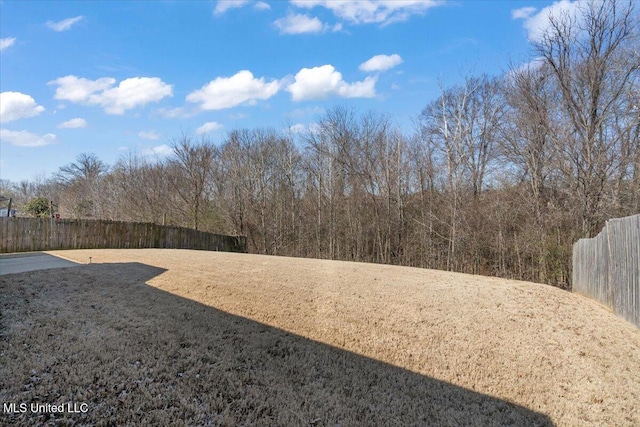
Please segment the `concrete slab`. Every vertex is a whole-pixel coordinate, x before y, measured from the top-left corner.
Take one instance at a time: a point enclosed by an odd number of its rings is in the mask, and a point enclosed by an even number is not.
[[[0,254],[0,275],[12,274],[37,270],[68,267],[80,266],[81,264],[77,263],[45,253],[39,252],[32,252],[30,253]]]

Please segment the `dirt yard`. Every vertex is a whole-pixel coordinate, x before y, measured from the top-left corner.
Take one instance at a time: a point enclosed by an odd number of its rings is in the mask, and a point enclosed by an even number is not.
[[[61,413],[21,411],[0,413],[0,425],[122,425],[407,426],[411,425],[640,426],[640,331],[591,300],[544,285],[404,267],[199,251],[150,249],[57,251],[49,253],[92,265],[0,276],[0,401],[4,404],[82,405],[83,411]]]

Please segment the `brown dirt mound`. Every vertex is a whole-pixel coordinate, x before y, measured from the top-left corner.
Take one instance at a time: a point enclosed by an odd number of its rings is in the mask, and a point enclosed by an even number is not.
[[[56,251],[50,253],[90,265],[78,268],[40,271],[0,277],[0,358],[0,400],[4,403],[87,403],[87,413],[0,413],[0,424],[101,425],[449,425],[640,425],[640,331],[589,299],[544,285],[405,267],[198,251],[149,249]]]

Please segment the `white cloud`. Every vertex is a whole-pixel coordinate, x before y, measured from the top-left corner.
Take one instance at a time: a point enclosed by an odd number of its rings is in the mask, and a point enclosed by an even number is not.
[[[5,141],[15,146],[28,147],[37,147],[51,144],[56,141],[56,135],[49,133],[44,135],[40,135],[26,131],[14,131],[6,129],[0,129],[0,140]]]
[[[359,69],[366,72],[385,71],[394,67],[402,63],[403,61],[401,57],[397,54],[393,54],[391,55],[378,55],[374,56],[365,62],[359,65]]]
[[[0,123],[4,123],[20,119],[38,115],[45,110],[45,108],[37,104],[31,96],[18,92],[2,92],[0,95]]]
[[[231,9],[237,8],[241,8],[249,4],[251,0],[218,0],[218,1],[214,10],[214,15],[221,15]],[[267,3],[263,1],[258,1],[253,4],[253,9],[260,11],[270,10],[271,6]]]
[[[316,99],[322,99],[332,95],[348,98],[370,98],[375,96],[375,85],[378,78],[372,77],[367,77],[364,81],[351,83],[348,83],[343,80],[341,73],[336,70],[332,65],[325,65],[318,67],[301,69],[295,76],[295,81],[285,89],[290,92],[294,101],[298,101]]]
[[[253,74],[247,70],[243,70],[230,77],[219,77],[213,80],[201,88],[189,94],[186,98],[187,102],[198,103],[201,110],[219,110],[234,107],[246,103],[254,104],[259,100],[265,100],[276,94],[279,90],[279,81],[266,82],[264,78],[254,78]]]
[[[289,14],[285,17],[274,21],[275,27],[279,30],[281,34],[292,34],[315,33],[319,33],[325,31],[328,27],[321,22],[318,18],[312,18],[303,14]]]
[[[214,10],[215,15],[220,15],[224,13],[228,10],[235,8],[240,8],[248,4],[250,0],[218,0],[217,4]]]
[[[254,9],[262,11],[271,9],[271,7],[268,3],[261,1],[255,2]]]
[[[46,22],[47,27],[55,31],[60,32],[68,30],[75,24],[85,18],[82,16],[76,16],[78,17],[69,18],[58,22],[48,21]]]
[[[537,14],[535,8],[531,7],[512,10],[512,19],[523,19],[523,25],[527,32],[529,40],[535,42],[540,41],[550,28],[550,19],[562,19],[563,15],[574,19],[578,18],[580,5],[578,1],[564,0],[560,0],[542,9]]]
[[[108,77],[98,79],[94,81],[83,78],[79,78],[73,75],[70,75],[48,82],[51,86],[52,84],[59,85],[53,98],[61,100],[67,100],[76,103],[87,103],[89,98],[95,93],[103,91],[111,87],[115,84],[116,80]]]
[[[145,139],[152,140],[156,140],[160,139],[161,135],[158,133],[154,131],[142,131],[138,133],[138,137]]]
[[[165,157],[171,155],[173,151],[172,147],[166,144],[160,144],[162,145],[155,146],[151,148],[142,150],[142,155],[146,156],[150,156]]]
[[[429,9],[444,3],[443,1],[437,0],[345,0],[341,1],[331,0],[289,0],[297,7],[304,8],[323,7],[330,10],[338,17],[354,24],[364,24],[373,23],[388,24],[407,20],[412,15],[422,15]]]
[[[0,41],[0,51],[2,51],[9,47],[13,45],[16,39],[15,37],[10,37],[8,38],[1,38]]]
[[[536,7],[522,7],[524,8],[516,9],[512,10],[512,19],[526,19],[530,17],[532,13],[536,11]]]
[[[206,134],[217,130],[222,128],[224,126],[220,124],[214,121],[215,122],[207,122],[202,125],[195,130],[195,133],[198,135]]]
[[[85,119],[81,118],[75,118],[70,120],[69,120],[58,125],[58,128],[83,128],[87,126],[87,122]]]
[[[94,81],[70,75],[48,82],[58,86],[54,98],[61,100],[66,100],[76,103],[92,105],[99,105],[104,108],[106,113],[121,115],[127,110],[153,102],[157,102],[165,97],[173,95],[172,86],[165,83],[160,78],[138,77],[126,79],[120,82],[118,86],[113,87],[117,80],[108,77],[98,79]]]
[[[301,123],[297,123],[295,124],[290,126],[288,131],[292,134],[297,134],[314,133],[319,131],[320,130],[320,126],[316,123],[303,124]]]
[[[300,123],[296,123],[296,124],[290,126],[289,129],[290,132],[296,134],[303,133],[306,131],[307,127],[305,124]]]
[[[142,106],[152,102],[157,102],[167,96],[172,96],[172,86],[165,83],[160,78],[137,77],[122,80],[118,86],[107,90],[98,95],[91,95],[90,103],[94,97],[96,103],[104,107],[106,112],[110,114],[123,114],[125,110],[131,109],[137,106]]]

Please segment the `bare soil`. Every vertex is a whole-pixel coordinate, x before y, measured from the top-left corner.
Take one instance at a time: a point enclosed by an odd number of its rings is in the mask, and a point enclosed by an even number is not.
[[[87,404],[85,413],[6,413],[0,413],[0,425],[303,425],[326,426],[484,425],[640,426],[640,331],[590,299],[545,285],[405,267],[201,251],[149,249],[53,251],[49,253],[89,265],[0,276],[0,403]]]

